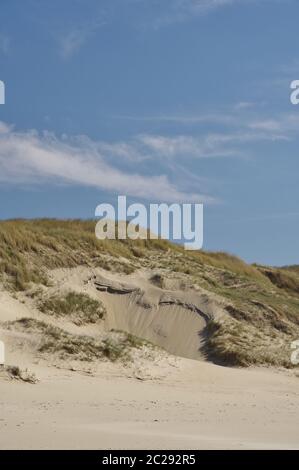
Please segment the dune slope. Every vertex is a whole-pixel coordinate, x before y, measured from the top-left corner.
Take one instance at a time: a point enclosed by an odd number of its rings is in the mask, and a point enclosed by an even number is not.
[[[0,340],[5,343],[6,365],[0,369],[0,448],[171,448],[299,448],[297,428],[299,416],[298,368],[291,363],[291,342],[299,338],[299,280],[297,267],[277,268],[247,265],[237,258],[223,253],[188,253],[164,240],[99,242],[94,238],[94,222],[37,220],[0,222]],[[248,369],[233,366],[250,366]]]

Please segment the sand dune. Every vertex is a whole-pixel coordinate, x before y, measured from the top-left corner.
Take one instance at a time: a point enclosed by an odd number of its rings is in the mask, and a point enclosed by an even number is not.
[[[161,288],[151,280],[152,273],[144,270],[129,276],[107,273],[101,269],[77,268],[73,269],[60,269],[51,272],[51,285],[42,295],[58,294],[70,290],[86,294],[104,303],[107,312],[103,320],[97,323],[77,325],[67,318],[51,316],[38,310],[34,295],[19,294],[15,296],[2,290],[0,309],[1,323],[0,338],[6,343],[7,363],[31,370],[40,381],[34,385],[0,374],[0,449],[98,448],[121,449],[129,448],[166,449],[299,448],[298,426],[299,418],[299,379],[294,372],[283,370],[225,368],[206,362],[201,350],[204,329],[209,318],[219,318],[226,314],[221,299],[200,289],[179,286],[174,280]],[[69,335],[82,335],[99,340],[112,329],[123,330],[150,341],[164,349],[153,349],[145,344],[131,350],[131,362],[91,361],[73,361],[41,354],[39,348],[42,333],[15,327],[14,321],[23,317],[30,318],[61,328]]]
[[[103,330],[123,330],[145,339],[173,354],[188,358],[203,359],[201,348],[203,339],[202,335],[207,322],[211,318],[218,318],[226,314],[223,309],[223,301],[213,294],[207,295],[206,291],[190,289],[191,288],[177,290],[178,286],[174,283],[169,284],[170,289],[162,289],[152,284],[150,280],[151,272],[144,270],[130,276],[108,273],[100,269],[91,270],[87,268],[80,267],[70,270],[58,269],[51,273],[52,279],[55,284],[53,291],[57,293],[67,290],[88,293],[91,297],[102,301],[106,308],[107,313],[102,325],[97,325],[97,331]],[[61,325],[74,332],[74,327],[65,324],[65,319]],[[95,333],[94,328],[85,327],[85,331]],[[35,315],[41,316],[35,311]]]

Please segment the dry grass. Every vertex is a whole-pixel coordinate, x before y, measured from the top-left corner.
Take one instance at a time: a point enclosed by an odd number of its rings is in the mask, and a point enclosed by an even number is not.
[[[95,323],[104,318],[106,310],[103,304],[99,301],[93,299],[89,296],[85,294],[73,292],[68,292],[63,295],[53,295],[45,299],[41,300],[38,304],[39,309],[44,313],[49,315],[53,315],[57,317],[66,317],[77,325],[81,325],[91,323]]]
[[[21,369],[17,366],[5,366],[5,370],[8,374],[10,378],[22,381],[23,382],[34,384],[38,382],[38,381],[34,373],[31,372],[27,369],[23,370]]]
[[[273,268],[260,268],[262,273],[269,278],[272,283],[279,288],[285,290],[290,293],[299,294],[299,273],[294,270],[281,269]]]
[[[208,324],[205,332],[206,340],[203,350],[208,359],[222,365],[238,366],[263,365],[270,365],[290,368],[294,367],[291,362],[290,357],[290,346],[292,341],[289,336],[280,332],[271,329],[264,331],[258,329],[253,326],[237,320],[231,319],[227,319],[220,322],[212,321]]]
[[[153,274],[150,278],[150,282],[154,285],[162,289],[165,287],[165,281],[164,277],[160,274],[156,273],[157,274]]]
[[[178,276],[189,285],[198,286],[220,296],[227,305],[227,322],[218,326],[211,324],[207,330],[207,354],[227,363],[246,365],[253,363],[269,363],[288,366],[289,353],[288,349],[291,341],[299,338],[299,266],[276,268],[247,264],[237,257],[226,253],[196,252],[184,251],[183,247],[171,243],[165,240],[97,240],[94,233],[96,222],[75,220],[45,220],[19,220],[0,222],[0,276],[6,285],[17,290],[26,290],[32,282],[39,284],[47,284],[47,270],[60,267],[70,268],[82,265],[93,267],[101,267],[105,269],[129,274],[139,268],[151,269],[153,273],[162,272],[164,277]],[[85,322],[89,317],[93,322],[95,318],[90,309],[86,315],[82,306],[72,312],[76,299],[51,298],[41,303],[41,309],[48,313],[56,315],[68,315],[72,321]],[[163,275],[159,278],[154,276],[152,282],[163,285]],[[83,340],[84,349],[87,356],[87,343]],[[73,305],[70,310],[68,304]]]
[[[169,244],[162,240],[149,241],[113,240],[98,240],[95,236],[95,221],[69,220],[56,220],[40,219],[38,220],[14,220],[0,222],[0,272],[3,280],[16,290],[25,290],[30,282],[39,283],[47,283],[46,270],[62,267],[69,268],[81,265],[102,267],[106,269],[114,269],[129,274],[135,270],[133,263],[121,261],[124,259],[133,261],[141,253],[142,249],[166,250]],[[107,267],[107,261],[103,255],[109,255],[116,259]]]
[[[84,335],[77,335],[69,333],[62,329],[49,324],[45,322],[36,320],[32,318],[23,318],[13,322],[9,322],[5,324],[6,328],[33,334],[39,337],[37,349],[37,353],[44,355],[49,355],[53,358],[56,357],[62,360],[72,360],[90,362],[107,359],[113,362],[118,361],[128,362],[132,360],[131,353],[133,349],[139,349],[148,344],[148,348],[153,348],[149,343],[125,332],[113,331],[105,334],[101,337],[96,338]]]
[[[205,264],[232,271],[239,274],[256,279],[261,279],[263,276],[258,269],[245,263],[236,257],[222,253],[186,252],[181,246],[175,245],[165,240],[97,240],[94,233],[95,227],[95,221],[37,219],[39,220],[14,220],[0,222],[0,273],[15,289],[24,290],[30,282],[41,283],[46,283],[46,269],[74,267],[80,265],[101,266],[110,270],[114,266],[107,266],[107,261],[101,255],[110,255],[115,258],[115,269],[129,273],[134,270],[134,262],[150,256],[152,252],[162,253],[169,252],[184,257],[185,263],[178,263],[177,270],[184,264],[191,265],[187,267],[188,273],[196,272],[200,266]],[[123,264],[122,259],[130,261]]]

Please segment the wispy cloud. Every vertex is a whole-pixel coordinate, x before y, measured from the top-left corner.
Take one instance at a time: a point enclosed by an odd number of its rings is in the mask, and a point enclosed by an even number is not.
[[[267,0],[165,0],[161,1],[157,0],[115,0],[112,2],[109,0],[103,0],[100,13],[98,8],[95,12],[96,18],[81,24],[70,27],[58,35],[58,40],[61,58],[69,59],[86,44],[88,40],[98,29],[101,25],[113,23],[121,12],[131,12],[134,19],[132,25],[139,27],[149,26],[155,29],[175,23],[178,23],[203,16],[221,8],[232,6],[236,4],[255,3],[259,3],[267,1]],[[280,0],[268,0],[274,2]]]
[[[200,137],[196,137],[181,135],[172,137],[157,135],[143,135],[139,137],[140,142],[144,145],[147,152],[151,154],[153,153],[160,157],[178,157],[207,158],[229,156],[235,155],[235,153],[232,149],[228,149],[223,146],[220,148],[217,144],[217,142],[210,142],[208,136]]]
[[[112,119],[136,122],[146,122],[169,123],[186,125],[207,124],[229,126],[239,127],[244,126],[253,118],[252,117],[265,111],[266,102],[241,101],[236,103],[206,112],[200,112],[173,114],[139,115],[133,115],[127,114],[110,116]]]
[[[292,140],[299,125],[299,115],[294,113],[281,113],[276,116],[269,117],[264,107],[251,102],[241,102],[213,113],[193,115],[185,115],[131,116],[122,116],[117,119],[124,119],[138,122],[143,121],[156,122],[159,126],[163,125],[164,132],[152,134],[146,133],[138,136],[137,140],[141,146],[142,151],[137,154],[145,159],[147,155],[159,157],[174,158],[178,157],[197,158],[233,157],[247,156],[251,153],[248,144],[253,144],[264,141],[272,142]],[[181,133],[183,124],[185,129],[185,133]]]
[[[203,114],[177,114],[169,115],[171,114],[159,115],[139,116],[127,115],[117,115],[111,117],[114,119],[132,121],[141,122],[139,121],[148,122],[153,122],[185,124],[198,124],[202,123],[223,124],[231,124],[238,122],[236,116],[231,115],[227,113],[207,113]]]
[[[240,0],[177,0],[177,7],[191,12],[200,14],[204,14],[212,10],[222,7],[230,5],[239,1]]]
[[[299,114],[295,112],[282,112],[270,115],[267,111],[265,103],[239,102],[239,103],[212,113],[170,115],[134,116],[113,116],[114,119],[126,120],[134,122],[152,122],[166,129],[175,130],[184,126],[186,134],[191,132],[191,136],[182,135],[171,137],[159,136],[141,136],[140,140],[145,144],[157,150],[165,149],[165,154],[181,153],[185,152],[200,156],[222,155],[225,149],[219,145],[227,143],[245,143],[257,141],[273,141],[293,139],[299,127]],[[213,141],[214,148],[210,149]]]
[[[244,149],[244,144],[266,141],[288,140],[288,136],[275,132],[270,128],[263,128],[262,126],[255,131],[240,132],[212,133],[197,137],[183,135],[170,137],[158,135],[145,135],[138,137],[149,152],[161,157],[184,157],[201,158],[240,157],[248,154],[248,148]]]
[[[185,21],[192,18],[205,15],[214,11],[220,8],[228,7],[235,4],[264,2],[266,0],[170,0],[167,2],[168,6],[167,13],[155,19],[155,27],[160,27],[164,25]],[[276,1],[278,0],[271,0]]]
[[[299,62],[298,58],[293,59],[293,60],[286,64],[282,64],[279,69],[279,71],[282,75],[284,77],[288,76],[287,77],[291,76],[293,79],[293,77],[297,77],[299,72]]]
[[[59,35],[58,36],[59,50],[60,56],[64,59],[68,59],[70,58],[83,47],[88,40],[104,23],[102,20],[95,20],[82,25],[71,29]]]
[[[64,36],[63,35],[60,39],[60,54],[62,58],[67,59],[74,55],[76,51],[78,51],[84,44],[86,42],[87,36],[86,32],[82,30],[74,30],[69,32]]]
[[[291,138],[294,134],[294,133],[298,134],[299,122],[299,114],[295,113],[282,113],[278,115],[270,118],[261,118],[254,120],[248,124],[248,127],[252,129],[265,131],[270,133],[275,132],[285,136],[285,138]]]
[[[214,199],[207,196],[181,191],[177,185],[169,181],[167,175],[156,175],[150,176],[136,172],[124,171],[112,163],[112,159],[102,153],[101,148],[105,148],[105,144],[92,141],[86,137],[69,138],[65,137],[58,139],[55,135],[48,133],[39,134],[35,131],[21,132],[15,131],[10,127],[2,123],[0,137],[0,182],[14,184],[19,183],[38,184],[46,182],[50,184],[65,183],[93,187],[106,191],[149,200],[158,200],[177,202],[192,201],[210,202]],[[114,149],[110,148],[110,152],[123,151],[123,144],[114,144]]]
[[[255,102],[241,101],[234,105],[234,110],[238,111],[247,109],[251,109],[255,107],[257,104]]]

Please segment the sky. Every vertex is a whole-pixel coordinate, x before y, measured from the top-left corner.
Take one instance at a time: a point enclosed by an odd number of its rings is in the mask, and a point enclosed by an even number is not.
[[[50,0],[0,0],[0,78],[5,84],[5,104],[0,106],[0,218],[54,217],[59,218],[92,218],[99,203],[116,203],[117,195],[126,195],[129,202],[196,202],[204,204],[204,250],[231,252],[248,261],[274,265],[298,264],[299,201],[299,107],[290,103],[290,82],[299,78],[299,58],[297,49],[299,4],[298,0]]]

